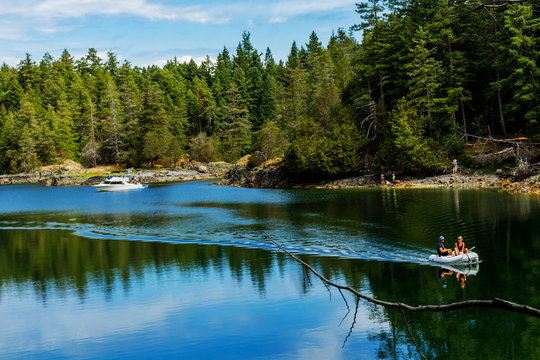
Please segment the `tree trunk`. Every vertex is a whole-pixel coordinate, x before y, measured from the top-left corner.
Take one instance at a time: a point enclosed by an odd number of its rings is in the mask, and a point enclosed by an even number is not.
[[[90,100],[91,120],[91,135],[92,149],[92,153],[93,167],[96,168],[97,166],[96,154],[95,141],[94,123],[93,116],[93,108],[92,101]]]
[[[502,107],[502,101],[501,97],[500,88],[498,88],[497,91],[498,107],[499,113],[499,117],[502,131],[504,136],[506,136],[507,135]],[[500,80],[500,73],[498,69],[497,71],[497,82],[501,81]]]
[[[120,156],[119,149],[118,132],[117,125],[116,110],[114,104],[115,103],[114,99],[114,95],[112,85],[110,86],[111,100],[111,109],[113,124],[115,151],[116,159],[116,164],[119,165],[119,160]]]
[[[460,99],[460,103],[462,112],[463,124],[465,137],[465,141],[468,142],[467,131],[467,125],[465,112],[464,108],[464,104],[462,99]]]

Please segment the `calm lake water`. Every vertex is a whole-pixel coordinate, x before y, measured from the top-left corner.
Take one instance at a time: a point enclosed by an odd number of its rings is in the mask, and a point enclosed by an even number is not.
[[[462,300],[502,298],[540,308],[540,197],[514,196],[491,191],[386,189],[337,190],[269,190],[211,186],[206,181],[151,186],[145,190],[117,193],[98,193],[91,187],[47,187],[40,185],[0,185],[0,359],[144,359],[153,358],[196,359],[401,359],[420,358],[407,332],[400,312],[360,301],[357,311],[353,296],[327,287],[288,256],[276,250],[264,235],[265,230],[288,250],[294,252],[334,282],[350,285],[363,293],[383,300],[411,304],[443,304]],[[469,309],[448,313],[406,313],[409,326],[422,352],[430,359],[540,359],[540,319],[498,310]],[[426,262],[434,251],[439,235],[444,235],[449,246],[462,234],[468,247],[475,246],[483,262],[466,277]]]

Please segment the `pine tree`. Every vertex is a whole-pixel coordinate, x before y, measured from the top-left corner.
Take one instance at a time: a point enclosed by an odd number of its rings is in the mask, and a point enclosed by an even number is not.
[[[170,153],[175,163],[183,153],[187,145],[186,134],[189,128],[187,110],[186,87],[184,83],[184,79],[180,76],[176,76],[170,71],[164,69],[161,73],[161,84],[164,95],[164,107],[169,117],[169,130],[173,138],[173,144],[171,144]]]
[[[215,69],[214,82],[212,86],[212,92],[218,108],[224,105],[226,91],[229,89],[232,79],[233,67],[228,50],[225,47],[222,52],[218,55],[216,64]]]
[[[123,123],[123,130],[120,134],[120,143],[123,145],[124,153],[120,155],[126,157],[120,161],[125,161],[129,167],[139,163],[140,141],[141,135],[138,125],[138,121],[142,107],[140,92],[137,83],[135,71],[133,70],[128,62],[124,62],[119,69],[119,82],[118,95],[122,110],[122,114],[121,118]]]
[[[316,121],[322,124],[324,128],[328,128],[332,125],[333,119],[333,110],[340,106],[341,99],[341,95],[335,84],[333,77],[333,69],[331,59],[329,53],[325,51],[318,56],[315,62],[311,80],[308,87],[309,91],[308,102],[308,113]]]
[[[14,112],[7,112],[4,107],[0,107],[0,173],[9,173],[17,170],[18,152],[18,143],[20,136],[20,127],[16,120]]]
[[[199,69],[199,77],[204,78],[209,87],[212,87],[214,78],[215,71],[215,67],[211,60],[209,56],[207,54],[204,61],[200,64]]]
[[[242,41],[238,44],[236,55],[233,59],[233,78],[239,90],[242,97],[246,103],[252,125],[255,130],[259,128],[263,120],[260,111],[260,107],[262,100],[262,93],[263,79],[262,81],[263,66],[260,59],[260,55],[251,43],[249,31],[242,34]]]
[[[89,48],[87,55],[82,58],[78,61],[76,63],[77,70],[83,75],[88,74],[92,75],[96,75],[96,73],[101,67],[101,58],[97,54],[97,50],[94,48]]]
[[[52,118],[51,128],[54,135],[55,145],[58,159],[70,159],[75,160],[77,157],[77,140],[75,132],[74,115],[74,111],[71,104],[68,100],[66,94],[63,94],[59,100],[57,109]]]
[[[290,69],[294,69],[298,68],[298,49],[295,41],[293,41],[290,52],[288,56],[286,66]]]
[[[21,101],[21,107],[17,117],[17,121],[22,127],[18,141],[17,148],[18,154],[17,171],[30,172],[40,165],[38,154],[38,146],[40,139],[40,135],[38,121],[38,113],[35,103],[36,99],[32,90],[28,90],[25,94]]]
[[[540,69],[538,62],[540,58],[539,41],[535,35],[540,25],[540,19],[533,16],[533,10],[532,6],[517,4],[508,7],[504,15],[504,29],[509,38],[506,42],[500,45],[499,49],[505,56],[507,67],[510,71],[506,77],[498,81],[506,88],[511,90],[512,96],[506,107],[507,112],[517,126],[526,125],[532,128],[539,126],[540,110],[540,81]]]
[[[223,148],[223,153],[226,161],[234,162],[239,159],[242,155],[247,154],[251,148],[251,134],[252,126],[249,120],[249,112],[246,104],[234,82],[227,93],[227,103],[223,108],[223,130],[221,133]]]
[[[316,34],[313,30],[309,38],[309,42],[306,45],[306,49],[308,56],[316,56],[320,54],[322,50],[322,44],[319,40],[318,36]]]
[[[40,76],[39,69],[36,64],[31,58],[30,54],[26,53],[26,58],[19,62],[18,66],[19,82],[25,91],[31,88],[38,90],[40,81]]]
[[[425,118],[425,122],[431,136],[433,136],[433,125],[434,127],[433,113],[437,110],[436,105],[439,100],[438,95],[438,90],[441,86],[441,83],[443,71],[440,63],[432,57],[433,50],[429,48],[429,34],[423,27],[419,27],[416,34],[415,46],[411,51],[411,62],[406,66],[409,70],[410,80],[410,87],[409,98],[413,101],[421,116]]]
[[[16,69],[9,68],[5,63],[0,68],[0,107],[3,106],[6,111],[12,112],[18,110],[20,105],[20,100],[22,97],[24,92],[21,86],[18,81],[18,74]]]
[[[384,7],[381,0],[370,0],[364,3],[356,3],[356,11],[362,20],[359,24],[351,26],[351,30],[362,31],[363,41],[363,46],[368,54],[366,59],[372,68],[370,71],[376,76],[380,92],[379,98],[383,108],[385,107],[385,90],[384,92],[385,79],[383,74],[385,64],[383,60],[385,57],[383,52],[384,46],[382,42],[383,14]]]
[[[400,169],[405,169],[409,170],[413,169],[417,170],[430,167],[436,163],[436,161],[428,146],[424,137],[422,116],[417,113],[414,106],[404,99],[401,99],[389,116],[390,127],[391,136],[386,139],[389,144],[384,147],[381,153],[385,159],[386,163]]]
[[[100,113],[103,120],[102,146],[100,150],[100,154],[103,161],[116,163],[118,165],[125,157],[122,150],[124,145],[123,142],[122,135],[124,127],[122,119],[123,113],[119,96],[114,80],[108,73],[107,76],[107,90],[105,95],[101,100],[100,106],[101,110]]]
[[[201,132],[205,132],[211,134],[215,131],[216,126],[215,122],[216,118],[216,104],[211,91],[205,81],[196,77],[193,80],[192,88],[188,90],[187,94],[188,108],[188,116],[191,127],[191,134],[197,134]]]
[[[441,87],[440,99],[438,101],[438,106],[442,115],[447,118],[441,122],[449,128],[458,129],[459,127],[457,120],[459,110],[461,109],[461,113],[463,130],[466,134],[467,122],[464,106],[466,102],[471,99],[470,94],[465,87],[468,76],[466,66],[466,61],[464,52],[455,48],[461,45],[457,43],[458,38],[455,34],[457,27],[454,20],[457,14],[456,7],[448,6],[445,2],[441,2],[440,7],[436,10],[432,22],[425,28],[432,34],[432,42],[438,53],[433,55],[442,60],[444,77]]]
[[[344,90],[346,85],[351,79],[353,75],[353,61],[358,45],[355,39],[346,35],[343,29],[339,28],[336,35],[332,34],[328,45],[328,49],[333,65],[333,77],[337,87],[342,91]]]
[[[276,106],[277,99],[276,98],[277,91],[276,66],[269,47],[266,51],[264,64],[265,66],[262,77],[261,103],[260,108],[261,117],[264,122],[275,120],[277,111]]]
[[[116,54],[112,51],[110,49],[107,53],[107,60],[105,64],[105,68],[107,72],[115,78],[117,76],[118,68],[118,62]]]
[[[162,91],[154,84],[147,82],[142,96],[142,108],[138,125],[140,130],[142,155],[142,161],[149,161],[152,167],[155,161],[160,160],[166,160],[171,151],[171,147],[174,146],[174,140],[169,130],[169,124],[170,120],[162,105]]]

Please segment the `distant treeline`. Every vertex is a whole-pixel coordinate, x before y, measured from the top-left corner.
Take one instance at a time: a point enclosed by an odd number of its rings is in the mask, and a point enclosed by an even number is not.
[[[134,166],[175,163],[185,155],[200,161],[235,161],[245,154],[257,152],[259,161],[277,156],[284,157],[283,167],[296,174],[334,175],[384,167],[403,170],[424,169],[442,164],[462,153],[465,144],[462,134],[505,136],[510,133],[538,136],[540,112],[539,7],[534,1],[497,1],[483,2],[427,0],[374,0],[356,4],[360,22],[349,31],[361,31],[361,44],[348,32],[339,28],[324,47],[314,31],[305,45],[293,43],[286,61],[275,61],[269,48],[263,55],[252,46],[249,33],[244,33],[234,54],[225,47],[215,61],[180,63],[174,58],[164,66],[134,67],[127,61],[120,64],[114,53],[109,52],[106,59],[99,58],[95,49],[77,61],[66,50],[56,59],[47,53],[38,63],[28,55],[15,68],[4,64],[0,70],[0,173],[28,172],[40,166],[72,159],[89,166],[118,163]]]

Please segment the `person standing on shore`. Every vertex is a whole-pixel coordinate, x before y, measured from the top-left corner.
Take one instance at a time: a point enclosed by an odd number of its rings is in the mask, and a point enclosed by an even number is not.
[[[452,163],[452,172],[453,174],[457,174],[458,166],[457,160],[455,158]]]
[[[386,183],[384,174],[382,174],[381,173],[380,178],[381,185],[385,185]]]

